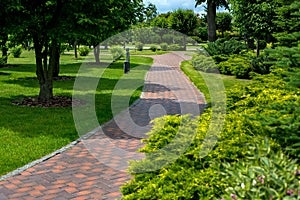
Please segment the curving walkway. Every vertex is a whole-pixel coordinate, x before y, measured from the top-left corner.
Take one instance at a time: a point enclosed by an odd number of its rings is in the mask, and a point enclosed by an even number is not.
[[[186,59],[190,59],[190,56],[185,56],[183,52],[177,52],[162,55],[152,56],[155,61],[146,76],[144,89],[140,100],[139,100],[127,110],[121,113],[113,119],[94,131],[94,133],[89,137],[80,141],[72,147],[54,155],[50,158],[15,175],[0,181],[0,200],[8,199],[12,200],[31,199],[109,199],[114,199],[121,196],[119,190],[120,186],[131,178],[126,172],[129,160],[144,158],[142,154],[135,151],[144,145],[140,142],[140,138],[146,138],[145,133],[152,128],[149,124],[150,120],[163,115],[186,114],[199,115],[204,104],[204,97],[179,69],[179,63]]]

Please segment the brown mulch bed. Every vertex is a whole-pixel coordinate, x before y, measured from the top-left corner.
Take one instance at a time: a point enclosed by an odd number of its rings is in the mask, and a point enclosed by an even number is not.
[[[34,107],[53,108],[70,107],[75,106],[79,106],[84,105],[87,103],[83,101],[78,99],[72,99],[71,97],[61,96],[54,96],[50,102],[39,102],[37,96],[36,98],[30,97],[23,98],[22,100],[16,100],[12,102],[15,105],[25,106]]]

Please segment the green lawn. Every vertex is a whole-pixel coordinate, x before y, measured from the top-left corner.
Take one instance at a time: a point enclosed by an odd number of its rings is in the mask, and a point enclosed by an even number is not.
[[[203,78],[203,76],[206,76],[210,78],[211,79],[218,79],[220,76],[224,84],[225,90],[227,90],[234,87],[237,84],[246,84],[250,82],[250,80],[242,79],[237,79],[233,76],[222,75],[209,73],[200,72],[196,70],[195,69],[192,65],[190,61],[184,61],[183,63],[182,61],[181,68],[182,70],[189,78],[195,85],[204,95],[208,104],[211,103],[209,92],[206,84]]]
[[[130,49],[130,54],[133,55],[160,55],[169,53],[169,51],[164,51],[158,50],[154,52],[150,50],[146,50],[144,49],[143,51],[131,50]]]
[[[75,128],[72,113],[72,108],[44,108],[17,106],[10,103],[14,100],[26,97],[36,97],[39,91],[39,85],[35,73],[34,56],[33,52],[23,52],[20,58],[15,58],[9,57],[9,63],[15,66],[11,68],[0,68],[0,142],[0,176],[52,152],[71,142],[79,137]],[[110,65],[107,69],[94,65],[90,65],[88,70],[95,73],[94,77],[89,77],[100,79],[96,75],[99,71],[103,72],[97,88],[96,97],[96,107],[97,115],[100,125],[112,118],[112,114],[110,109],[111,99],[111,95],[115,85],[123,75],[123,60],[120,60]],[[84,58],[74,59],[74,55],[65,54],[61,56],[61,71],[60,75],[69,76],[76,76]],[[146,73],[152,63],[152,58],[137,57],[131,56],[132,72],[136,79],[143,80]],[[54,95],[72,96],[74,80],[66,81],[54,81]],[[140,95],[141,91],[141,87],[132,94],[130,103],[134,102]],[[124,96],[129,95],[124,87],[124,91],[118,92]],[[144,68],[134,71],[136,66],[144,65]]]

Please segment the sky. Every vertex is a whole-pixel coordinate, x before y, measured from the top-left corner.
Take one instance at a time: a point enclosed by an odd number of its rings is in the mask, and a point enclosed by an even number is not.
[[[199,7],[195,8],[195,0],[144,0],[145,4],[151,3],[155,5],[156,6],[159,13],[165,13],[169,11],[173,11],[179,8],[186,9],[190,9],[197,13],[203,13],[204,11],[204,7],[202,6],[197,6]]]
[[[197,6],[197,8],[195,8],[195,0],[144,0],[144,2],[147,6],[150,3],[154,4],[157,8],[159,14],[168,12],[169,11],[173,11],[179,8],[192,10],[196,13],[203,14],[205,13],[204,8],[205,3],[200,6]],[[222,11],[225,9],[221,9],[217,11]]]

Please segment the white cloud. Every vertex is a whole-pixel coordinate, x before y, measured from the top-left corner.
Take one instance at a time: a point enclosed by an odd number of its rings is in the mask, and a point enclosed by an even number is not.
[[[186,9],[194,10],[194,12],[199,13],[203,13],[204,9],[204,7],[202,6],[197,6],[199,7],[195,8],[195,0],[145,0],[143,1],[147,4],[150,3],[154,4],[157,8],[159,13],[164,13],[169,11],[173,11],[179,8]]]

